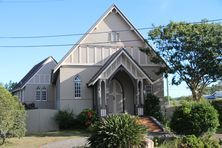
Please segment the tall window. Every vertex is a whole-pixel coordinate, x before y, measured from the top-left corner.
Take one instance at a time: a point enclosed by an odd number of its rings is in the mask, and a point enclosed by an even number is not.
[[[152,94],[152,85],[148,84],[146,85],[145,86],[144,91],[145,89],[145,94]]]
[[[36,90],[36,101],[40,101],[41,99],[41,91],[40,87],[37,87]]]
[[[47,91],[46,87],[41,87],[43,88],[37,87],[36,90],[36,101],[47,101]]]
[[[47,91],[45,87],[43,87],[41,91],[41,100],[43,101],[47,101]]]
[[[74,94],[75,98],[80,98],[81,96],[81,80],[79,76],[77,76],[79,75],[75,76],[74,81]]]

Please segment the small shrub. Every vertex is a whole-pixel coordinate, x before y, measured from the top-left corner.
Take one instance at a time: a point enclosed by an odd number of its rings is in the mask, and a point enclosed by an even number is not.
[[[139,124],[137,117],[128,115],[129,114],[124,114],[120,115],[114,115],[103,118],[99,121],[94,124],[94,128],[93,132],[91,136],[88,140],[91,145],[91,147],[101,148],[108,147],[112,148],[115,147],[129,147],[138,146],[138,147],[144,144],[144,139],[146,132],[147,134],[147,129],[143,125]]]
[[[157,148],[178,148],[179,144],[181,143],[181,139],[180,138],[177,138],[173,139],[166,140]]]
[[[204,148],[204,144],[201,139],[198,138],[194,135],[189,135],[184,137],[183,137],[180,144],[179,143],[179,147],[184,148]]]
[[[28,103],[30,104],[26,103],[23,103],[23,105],[25,108],[25,110],[37,109],[37,107],[35,107],[35,103]]]
[[[222,127],[222,100],[213,100],[211,103],[216,110],[218,111],[219,115],[219,119],[220,127]]]
[[[216,110],[208,103],[195,102],[191,101],[193,102],[184,102],[181,106],[177,108],[173,114],[170,124],[171,129],[178,134],[185,135],[190,135],[195,134],[193,135],[198,136],[202,135],[207,132],[215,132],[219,124],[218,118],[218,114]]]
[[[207,135],[209,136],[204,136],[200,138],[204,144],[204,148],[220,148],[220,144],[219,141],[214,140],[211,136]]]
[[[179,138],[166,140],[158,147],[161,148],[218,148],[220,147],[219,142],[216,141],[207,136],[208,137],[203,136],[205,137],[197,137],[194,135],[189,135]]]
[[[159,98],[152,94],[148,94],[146,98],[145,97],[144,108],[144,115],[151,116],[155,117],[157,120],[162,121],[163,121],[163,115],[162,115],[160,103]]]
[[[77,116],[79,117],[77,117],[80,122],[81,123],[83,127],[88,127],[98,119],[98,117],[95,111],[91,109],[85,109]]]
[[[63,111],[59,111],[55,116],[55,119],[59,126],[59,128],[64,130],[65,129],[69,129],[73,128],[74,125],[77,120],[75,120],[75,115],[74,117],[73,111],[65,110],[61,110]]]

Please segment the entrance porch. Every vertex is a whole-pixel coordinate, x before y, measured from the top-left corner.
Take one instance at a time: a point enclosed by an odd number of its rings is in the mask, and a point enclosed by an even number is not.
[[[143,116],[144,94],[144,85],[151,84],[153,83],[150,79],[138,64],[132,58],[125,49],[120,49],[110,57],[107,61],[94,77],[89,81],[88,86],[93,86],[93,104],[94,110],[95,108],[101,117],[106,116],[112,114],[129,113],[134,115]]]

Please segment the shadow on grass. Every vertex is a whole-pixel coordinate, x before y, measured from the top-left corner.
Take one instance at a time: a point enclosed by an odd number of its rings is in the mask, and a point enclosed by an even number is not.
[[[91,133],[88,131],[84,129],[72,129],[68,130],[63,130],[57,131],[45,132],[39,133],[27,134],[26,137],[67,137],[71,136],[69,137],[73,136],[82,137],[90,136]]]
[[[218,127],[217,131],[215,132],[218,134],[222,134],[222,127]]]

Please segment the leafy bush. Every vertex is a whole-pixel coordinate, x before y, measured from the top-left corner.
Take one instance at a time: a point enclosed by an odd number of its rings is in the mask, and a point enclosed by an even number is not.
[[[21,137],[25,135],[26,130],[25,126],[26,114],[25,110],[23,106],[19,101],[17,97],[11,95],[6,89],[1,86],[0,87],[0,140],[2,141],[2,145],[5,142],[6,138],[13,137]]]
[[[73,112],[73,111],[66,110],[62,110],[60,111],[55,115],[55,119],[59,126],[59,128],[64,130],[65,129],[70,129],[74,127],[75,122],[77,122],[76,118],[75,120],[75,116]]]
[[[171,139],[169,140],[164,141],[159,147],[162,148],[218,148],[220,147],[219,142],[216,141],[207,136],[208,137],[197,137],[194,135],[188,135],[180,138],[176,138],[172,140]]]
[[[190,135],[183,137],[180,144],[179,143],[180,146],[178,147],[187,148],[204,148],[204,144],[201,139],[198,138],[194,135]]]
[[[88,140],[92,147],[102,148],[107,147],[128,147],[139,146],[143,145],[144,137],[147,131],[146,127],[145,127],[139,123],[137,117],[128,115],[129,114],[122,114],[120,115],[112,115],[102,119],[94,124],[94,130],[91,136]]]
[[[219,141],[214,140],[210,135],[205,136],[201,137],[201,139],[204,144],[204,148],[220,148],[220,144]]]
[[[216,110],[218,111],[219,115],[219,119],[220,127],[222,127],[222,100],[213,100],[211,103]]]
[[[30,104],[26,103],[23,103],[23,105],[25,108],[25,110],[37,109],[37,106],[36,108],[35,103],[28,103]]]
[[[144,108],[144,115],[151,116],[155,117],[157,120],[162,121],[163,121],[163,115],[162,115],[160,103],[159,98],[152,94],[148,94],[146,98],[145,97]]]
[[[208,103],[199,102],[195,102],[191,101],[192,102],[184,102],[180,107],[176,108],[175,112],[173,114],[170,124],[171,129],[178,134],[186,135],[190,135],[194,134],[194,135],[198,136],[202,135],[207,132],[215,132],[219,124],[218,118],[218,114],[216,110]]]
[[[77,117],[80,122],[82,125],[82,126],[87,127],[88,127],[98,119],[97,115],[95,111],[91,109],[85,109],[77,116],[79,117]]]

